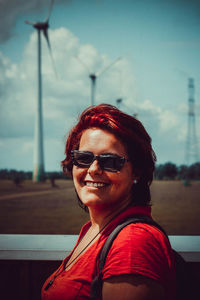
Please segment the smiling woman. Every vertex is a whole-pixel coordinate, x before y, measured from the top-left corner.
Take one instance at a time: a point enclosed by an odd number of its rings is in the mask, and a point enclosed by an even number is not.
[[[90,108],[83,112],[77,124],[71,131],[66,143],[66,157],[62,162],[64,173],[71,173],[80,205],[89,212],[90,221],[83,226],[76,244],[70,255],[66,257],[59,268],[50,277],[45,283],[42,290],[42,299],[54,300],[59,299],[89,299],[91,284],[98,272],[99,257],[103,246],[109,235],[118,224],[135,215],[141,215],[151,217],[150,196],[149,186],[152,181],[155,161],[155,155],[151,146],[151,139],[141,123],[136,119],[107,104],[102,104]],[[175,280],[174,259],[171,247],[167,238],[159,229],[151,225],[138,223],[128,225],[118,234],[109,251],[103,271],[103,284],[101,293],[103,300],[113,299],[126,300],[164,299],[169,300],[175,299]]]

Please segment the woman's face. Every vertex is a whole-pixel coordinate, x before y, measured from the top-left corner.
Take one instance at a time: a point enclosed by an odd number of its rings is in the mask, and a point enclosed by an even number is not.
[[[130,202],[130,193],[134,178],[131,163],[129,162],[125,162],[121,170],[117,172],[111,172],[101,169],[97,160],[96,160],[87,168],[81,168],[74,165],[72,171],[74,183],[78,195],[81,200],[88,208],[97,206],[113,208],[115,204],[115,208],[122,207]],[[84,131],[81,137],[80,142],[79,151],[87,151],[91,152],[95,155],[106,154],[104,153],[115,154],[128,158],[125,148],[121,142],[111,133],[105,130],[95,128],[91,128]]]

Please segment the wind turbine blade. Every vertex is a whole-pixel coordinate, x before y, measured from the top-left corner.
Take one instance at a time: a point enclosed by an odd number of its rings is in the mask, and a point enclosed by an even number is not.
[[[52,10],[54,2],[54,0],[51,0],[48,13],[47,17],[45,21],[46,24],[47,22],[48,24],[49,20]]]
[[[82,65],[88,72],[89,75],[91,72],[85,63],[83,63],[81,59],[77,56],[75,56],[75,57]]]
[[[25,22],[25,23],[31,25],[33,25],[33,27],[36,23],[28,21],[27,19]]]
[[[112,66],[120,60],[121,60],[121,57],[120,57],[115,60],[109,65],[104,69],[96,74],[96,76],[100,76],[101,75],[105,72],[110,68],[112,67],[110,66]]]
[[[48,35],[48,29],[43,29],[43,33],[45,38],[46,39],[49,50],[51,53],[51,47]]]
[[[44,29],[43,32],[45,38],[47,42],[48,47],[51,59],[53,68],[54,70],[54,72],[56,76],[56,78],[58,77],[57,74],[55,66],[55,62],[54,61],[51,47],[48,35],[48,30],[46,29]]]

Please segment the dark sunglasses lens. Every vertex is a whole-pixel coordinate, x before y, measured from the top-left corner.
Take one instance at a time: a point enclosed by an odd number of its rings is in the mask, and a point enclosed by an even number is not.
[[[74,155],[74,162],[77,166],[84,167],[89,167],[93,160],[93,155],[89,153],[78,152],[74,152],[73,157]]]
[[[123,166],[124,162],[123,158],[117,157],[119,156],[114,156],[110,155],[108,156],[101,156],[100,161],[100,165],[102,168],[103,169],[111,172],[115,172],[120,171]]]

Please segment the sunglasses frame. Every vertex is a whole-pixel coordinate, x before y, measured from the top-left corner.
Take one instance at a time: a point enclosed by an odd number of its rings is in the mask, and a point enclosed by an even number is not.
[[[95,155],[91,152],[90,151],[86,151],[72,150],[71,153],[72,161],[73,165],[77,166],[81,168],[89,168],[95,160],[97,160],[101,169],[106,171],[113,172],[117,172],[121,170],[124,165],[125,162],[130,160],[116,154],[105,154]],[[90,163],[83,165],[85,164],[78,163],[76,158],[75,157],[75,153],[89,154],[92,157],[92,161]],[[105,158],[112,158],[118,159],[118,164],[117,162],[118,168],[108,168],[104,167],[103,159]]]

